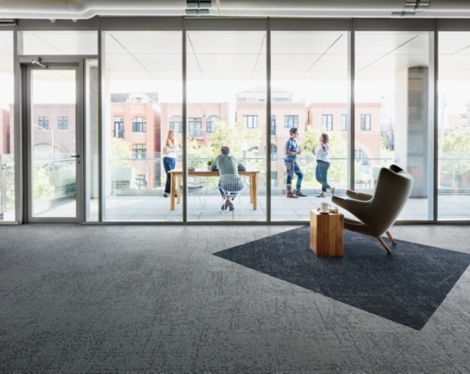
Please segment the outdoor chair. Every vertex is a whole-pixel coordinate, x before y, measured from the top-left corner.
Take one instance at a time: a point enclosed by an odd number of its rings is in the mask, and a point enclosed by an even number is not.
[[[225,197],[222,207],[224,211],[224,204],[226,209],[228,207],[234,216],[234,209],[232,201],[234,200],[236,196],[240,193],[243,188],[243,183],[239,175],[235,174],[227,174],[225,175],[221,175],[219,181],[218,187],[223,193]]]
[[[372,236],[377,238],[387,253],[391,253],[390,249],[381,237],[385,233],[395,247],[396,243],[389,231],[406,203],[410,194],[413,183],[413,179],[411,175],[396,165],[392,164],[389,168],[381,168],[378,176],[376,189],[373,195],[358,192],[350,190],[346,191],[348,198],[344,198],[337,196],[332,196],[332,202],[343,208],[353,214],[358,220],[344,218],[344,227],[349,230]]]
[[[204,204],[203,204],[200,192],[205,188],[204,181],[203,182],[202,178],[196,177],[197,178],[192,177],[187,179],[187,190],[188,196],[194,195],[193,196],[198,196],[199,203],[201,206],[201,211],[202,209]],[[178,194],[178,198],[181,198],[180,194],[183,189],[182,179],[181,181],[181,185],[179,187],[177,194]]]

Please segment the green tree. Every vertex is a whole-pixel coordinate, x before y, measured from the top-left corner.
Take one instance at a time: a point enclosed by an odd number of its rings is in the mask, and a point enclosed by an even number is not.
[[[214,158],[214,153],[210,146],[202,144],[195,139],[190,139],[187,144],[188,148],[188,166],[194,168],[203,169],[207,168],[207,161]]]
[[[34,173],[34,189],[33,194],[35,200],[46,200],[54,198],[55,191],[54,186],[50,183],[49,176],[46,170],[43,166],[35,166]]]
[[[5,194],[6,196],[6,201],[2,201],[5,205],[1,207],[0,212],[4,212],[11,209],[14,209],[15,195],[15,180],[13,154],[4,154],[0,156],[0,166],[2,169],[0,172],[0,195]],[[1,190],[4,189],[4,191]]]
[[[260,133],[259,129],[247,129],[243,123],[237,123],[230,125],[222,121],[216,123],[214,132],[208,136],[208,144],[202,144],[195,139],[188,140],[188,161],[189,167],[202,168],[206,168],[208,160],[216,158],[220,151],[221,146],[229,146],[232,155],[240,160],[253,158],[264,154],[264,150],[258,149],[259,145]],[[254,160],[249,160],[249,166],[254,167]]]
[[[461,181],[463,177],[470,174],[470,132],[460,133],[457,132],[446,135],[442,144],[442,148],[441,152],[444,160],[441,163],[441,172],[452,176],[452,180],[457,182],[457,185],[461,184]],[[445,160],[447,158],[450,160]]]
[[[244,123],[240,122],[230,125],[222,121],[221,121],[216,124],[216,128],[209,138],[211,147],[214,149],[213,156],[216,156],[220,151],[220,147],[224,145],[229,147],[233,156],[240,158],[248,154],[258,154],[264,151],[258,149],[260,136],[260,131],[258,128],[254,129],[247,129]]]
[[[111,140],[111,153],[113,161],[113,165],[119,167],[127,167],[131,166],[131,154],[129,146],[123,139],[113,138]]]

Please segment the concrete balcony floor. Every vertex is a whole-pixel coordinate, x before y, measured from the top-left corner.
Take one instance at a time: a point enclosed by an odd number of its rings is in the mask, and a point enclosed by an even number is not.
[[[176,205],[175,210],[170,211],[170,199],[162,196],[144,196],[111,196],[106,199],[104,220],[114,222],[145,221],[172,221],[176,222],[182,220],[182,204]],[[266,197],[263,193],[258,195],[258,210],[253,210],[249,200],[248,192],[243,191],[234,201],[235,209],[234,213],[221,211],[222,200],[215,190],[214,193],[192,194],[188,195],[188,221],[264,221],[266,216]],[[318,207],[322,201],[330,201],[330,197],[322,198],[316,197],[317,193],[311,192],[308,197],[288,200],[285,196],[277,194],[272,196],[271,208],[273,221],[297,221],[308,220],[310,210]],[[470,195],[439,195],[439,219],[470,219]],[[428,199],[410,198],[399,219],[404,220],[427,220]],[[44,210],[38,217],[53,217],[72,216],[75,208],[74,201],[60,201]],[[93,201],[92,205],[91,214],[96,217],[97,202]]]

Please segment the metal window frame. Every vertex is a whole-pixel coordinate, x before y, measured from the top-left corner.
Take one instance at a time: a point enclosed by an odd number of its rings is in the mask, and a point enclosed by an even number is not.
[[[271,150],[272,124],[272,108],[271,85],[271,35],[272,19],[268,17],[266,27],[266,104],[266,127],[265,132],[266,140],[265,138],[266,146],[266,196],[265,200],[266,206],[266,224],[272,224],[272,207],[271,203],[272,187],[272,172],[271,168],[272,158]],[[276,133],[276,118],[274,115],[274,133]],[[276,158],[277,160],[277,153]]]
[[[75,56],[65,55],[63,56],[48,56],[45,60],[50,67],[55,70],[75,70],[76,94],[75,130],[76,142],[76,147],[75,152],[80,155],[79,161],[76,165],[76,184],[77,188],[76,199],[75,217],[71,218],[65,217],[33,217],[32,204],[32,187],[31,183],[32,167],[32,154],[28,152],[28,157],[23,156],[22,171],[22,180],[27,182],[23,187],[24,194],[22,210],[23,214],[22,218],[23,222],[34,223],[80,223],[84,221],[85,203],[85,199],[84,188],[86,184],[85,168],[86,162],[84,149],[85,133],[84,119],[85,113],[84,88],[84,61],[90,56]],[[22,114],[23,121],[21,125],[22,137],[23,142],[22,147],[30,152],[32,143],[30,109],[32,104],[31,99],[31,75],[32,71],[41,69],[30,64],[34,56],[23,55],[18,58],[19,68],[22,73],[21,89]],[[82,127],[78,126],[81,122]]]
[[[355,190],[355,54],[355,36],[354,23],[351,25],[352,29],[348,34],[348,74],[348,102],[347,123],[348,145],[348,165],[347,169],[348,179],[348,189]]]
[[[208,17],[184,17],[184,32],[200,32],[249,31],[262,31],[266,33],[266,40],[265,55],[269,55],[268,51],[269,45],[268,34],[269,18],[218,18],[216,19]],[[188,220],[187,213],[188,208],[187,203],[187,194],[186,187],[184,188],[183,201],[184,205],[182,210],[185,212],[183,223],[194,224],[201,224],[205,225],[220,224],[228,225],[233,224],[266,224],[270,222],[269,216],[270,216],[270,186],[270,170],[268,165],[270,165],[270,147],[266,146],[271,142],[267,141],[265,150],[266,156],[266,197],[267,209],[266,214],[263,220],[249,221],[213,221],[209,220],[205,221],[196,221]],[[184,113],[183,120],[187,118],[187,112],[188,104],[186,95],[187,85],[187,58],[186,37],[183,52],[185,61],[184,68],[184,76],[183,83],[185,92],[184,99],[185,115]],[[183,180],[184,186],[187,186],[187,168],[184,163]],[[267,96],[265,110],[266,119],[268,119],[269,111],[268,107],[270,100]],[[184,146],[187,144],[187,134],[183,134]],[[266,140],[270,138],[268,126],[267,125]],[[186,149],[184,149],[184,161],[188,157]],[[259,117],[255,115],[257,119],[256,128],[259,128]],[[267,82],[267,95],[271,94],[268,88],[269,87]],[[266,65],[266,74],[269,75],[268,68]],[[264,63],[268,64],[267,56]]]
[[[16,25],[3,27],[2,31],[13,31],[14,57],[14,101],[15,187],[15,223],[21,223],[25,221],[24,211],[25,203],[23,172],[24,168],[22,119],[22,72],[19,62],[21,42],[17,32],[31,30],[97,30],[98,46],[98,54],[92,58],[98,58],[98,75],[100,82],[98,87],[100,100],[98,104],[99,162],[99,201],[98,224],[161,224],[226,225],[303,224],[309,221],[293,220],[271,221],[271,172],[270,147],[266,147],[267,172],[266,199],[267,214],[266,221],[195,221],[187,222],[187,201],[186,190],[183,194],[183,220],[178,222],[153,221],[145,222],[107,222],[103,220],[104,206],[103,172],[105,167],[103,153],[103,61],[103,31],[117,30],[121,31],[144,30],[182,31],[182,78],[183,100],[182,110],[183,154],[183,182],[186,187],[187,179],[187,141],[186,48],[186,32],[195,30],[204,31],[237,30],[264,30],[266,34],[266,83],[267,89],[266,124],[271,122],[271,31],[348,31],[348,81],[349,87],[348,130],[349,146],[348,182],[350,188],[354,188],[355,103],[354,91],[355,77],[355,31],[429,31],[434,33],[433,72],[433,139],[433,168],[432,179],[433,197],[432,220],[416,220],[398,221],[399,224],[470,224],[470,219],[438,219],[437,178],[437,109],[438,93],[436,87],[438,76],[438,32],[447,31],[461,32],[470,31],[469,19],[417,19],[361,18],[272,18],[267,17],[253,18],[169,17],[97,17],[87,20],[58,20],[54,21],[25,19],[18,20]],[[270,126],[266,126],[266,144],[270,144],[271,130]],[[10,222],[0,222],[5,225]]]

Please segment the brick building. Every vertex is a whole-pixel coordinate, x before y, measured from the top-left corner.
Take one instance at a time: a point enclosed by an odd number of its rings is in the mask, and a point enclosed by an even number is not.
[[[112,138],[122,140],[129,148],[127,159],[121,160],[124,164],[130,163],[131,167],[116,167],[112,175],[113,183],[124,182],[130,185],[124,189],[130,188],[134,184],[140,189],[150,189],[155,187],[159,177],[160,164],[157,154],[160,150],[161,139],[160,136],[160,111],[158,105],[158,94],[154,93],[147,93],[143,94],[111,94],[111,106],[110,131]],[[123,157],[123,155],[110,155],[119,164],[118,158]],[[125,181],[121,179],[125,177]]]
[[[75,153],[75,104],[35,104],[33,108],[32,123],[32,141],[35,160],[55,160],[68,159],[71,155]]]

